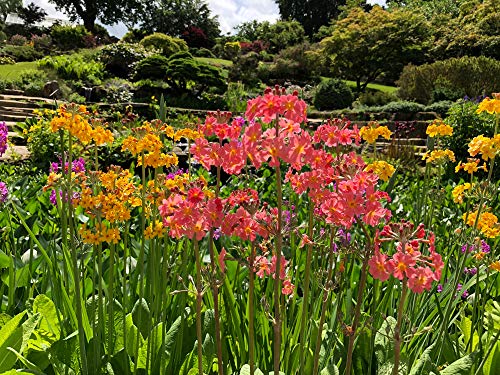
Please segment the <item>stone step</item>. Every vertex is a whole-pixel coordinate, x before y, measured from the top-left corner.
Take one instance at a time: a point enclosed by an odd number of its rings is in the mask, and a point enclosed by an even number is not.
[[[18,95],[0,94],[0,100],[19,101],[24,102],[45,104],[45,103],[49,104],[54,105],[55,101],[52,99],[45,98],[41,97],[35,97],[22,95]]]
[[[19,100],[4,99],[0,99],[0,107],[10,107],[23,108],[27,108],[31,109],[40,108],[40,107],[36,102],[30,101],[25,101],[18,99]]]
[[[15,115],[1,114],[0,112],[0,121],[11,122],[23,122],[27,120],[25,119],[32,117],[32,116]]]
[[[10,107],[5,107],[0,105],[0,114],[8,114],[23,115],[31,117],[33,114],[34,108],[30,108]]]
[[[29,158],[30,154],[26,146],[22,145],[8,145],[6,152],[0,157],[0,161],[5,162],[14,162],[18,160],[24,160]]]
[[[26,140],[23,136],[16,132],[8,132],[8,141],[15,145],[26,145]]]

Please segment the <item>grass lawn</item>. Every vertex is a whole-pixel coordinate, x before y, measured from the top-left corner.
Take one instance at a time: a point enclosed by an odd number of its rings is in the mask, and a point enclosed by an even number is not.
[[[369,83],[371,84],[368,84],[367,88],[382,91],[382,92],[393,93],[397,90],[397,87],[391,86],[387,86],[379,84]],[[346,83],[350,88],[355,89],[356,87],[356,82],[354,81],[345,80]]]
[[[0,65],[0,79],[4,79],[11,80],[15,79],[19,77],[21,73],[27,70],[37,69],[37,62],[20,62],[12,65]]]
[[[216,58],[196,57],[195,58],[196,60],[200,62],[207,63],[207,64],[222,68],[227,68],[232,66],[233,62],[229,60],[222,59]]]

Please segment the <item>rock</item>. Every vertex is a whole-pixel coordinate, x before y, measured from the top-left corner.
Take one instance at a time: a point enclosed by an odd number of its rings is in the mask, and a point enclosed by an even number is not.
[[[46,82],[42,90],[42,95],[45,97],[58,99],[62,97],[62,93],[58,82],[54,80],[55,81],[52,81]]]

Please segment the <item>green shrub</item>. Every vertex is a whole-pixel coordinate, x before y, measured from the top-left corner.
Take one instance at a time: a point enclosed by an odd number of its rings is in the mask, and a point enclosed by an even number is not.
[[[230,69],[228,75],[230,81],[235,82],[239,81],[243,83],[249,87],[256,87],[260,82],[260,76],[266,76],[262,74],[264,68],[261,68],[262,64],[259,65],[259,58],[258,54],[254,52],[251,52],[245,55],[239,56],[235,59],[233,64]]]
[[[143,30],[139,29],[130,29],[121,39],[120,41],[124,43],[139,43],[147,34],[148,33]]]
[[[136,71],[134,76],[135,80],[149,79],[154,80],[158,79],[159,80],[165,79],[166,73],[168,66],[169,60],[165,57],[161,55],[153,55],[148,57],[147,57],[139,62],[136,67]]]
[[[216,56],[209,49],[205,48],[190,48],[189,51],[192,55],[196,57],[200,57],[215,58]]]
[[[17,34],[15,35],[14,35],[8,40],[8,44],[16,46],[23,46],[27,44],[28,44],[28,40],[25,36]]]
[[[468,57],[454,58],[429,64],[418,66],[409,65],[405,67],[397,83],[399,87],[398,94],[402,99],[415,101],[423,104],[427,104],[433,101],[446,100],[455,100],[464,96],[474,97],[500,90],[500,61],[494,59],[481,56],[482,57]]]
[[[101,61],[109,75],[122,78],[129,78],[133,73],[137,63],[150,55],[141,44],[123,43],[116,43],[105,46],[99,51],[98,56],[99,61]]]
[[[85,38],[91,36],[90,32],[87,31],[84,26],[80,25],[74,26],[70,26],[56,25],[51,28],[50,35],[54,44],[60,49],[65,51],[72,50],[85,47]]]
[[[408,101],[394,101],[380,107],[380,112],[397,113],[413,113],[422,112],[425,110],[425,106],[419,103]]]
[[[344,81],[337,79],[330,79],[323,82],[318,85],[314,96],[313,103],[316,109],[321,110],[329,110],[347,108],[353,103],[354,98],[351,89],[346,85]]]
[[[42,92],[45,84],[49,79],[46,73],[40,70],[31,69],[25,71],[20,74],[18,78],[13,81],[11,88],[22,90],[26,95],[35,96],[42,96]]]
[[[365,106],[381,106],[387,104],[392,101],[396,101],[397,99],[396,95],[392,93],[377,90],[373,90],[367,89],[366,92],[360,94],[357,100],[358,103]]]
[[[445,116],[453,105],[454,105],[454,101],[444,100],[443,101],[439,101],[431,104],[425,107],[425,112],[434,112],[442,116]]]
[[[247,103],[247,95],[244,84],[240,82],[231,82],[228,86],[227,90],[224,96],[228,110],[234,113],[241,113],[245,111]]]
[[[133,94],[132,90],[133,84],[123,79],[113,78],[103,83],[103,88],[106,94],[105,98],[107,102],[112,103],[120,103],[129,102],[132,100]]]
[[[16,62],[12,57],[8,56],[0,56],[0,65],[12,65],[16,63]]]
[[[48,56],[39,61],[38,65],[41,67],[53,69],[57,72],[58,76],[64,79],[82,81],[88,84],[95,85],[100,83],[104,75],[104,67],[102,63],[97,61],[87,60],[80,54],[71,54],[73,55]]]
[[[17,62],[30,61],[34,61],[42,57],[43,53],[39,51],[35,50],[35,48],[30,45],[17,46],[11,45],[6,45],[0,49],[0,56],[9,56]]]
[[[163,55],[168,57],[178,52],[183,51],[188,51],[188,47],[186,43],[183,39],[172,37],[168,35],[161,33],[154,33],[145,37],[140,41],[140,44],[149,49],[153,48],[162,51]]]

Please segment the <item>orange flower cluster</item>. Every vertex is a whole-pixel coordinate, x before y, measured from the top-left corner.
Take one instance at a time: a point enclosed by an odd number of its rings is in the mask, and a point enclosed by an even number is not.
[[[164,145],[162,141],[162,136],[173,140],[188,137],[195,137],[197,132],[189,129],[182,129],[181,131],[175,132],[173,128],[165,124],[158,120],[151,122],[144,122],[143,126],[133,129],[134,134],[127,137],[123,142],[122,147],[122,151],[129,151],[134,155],[138,155],[138,165],[140,166],[144,163],[144,167],[154,167],[152,168],[164,167],[168,168],[178,164],[178,159],[176,155],[172,153],[169,154],[162,152]]]
[[[481,154],[482,159],[486,161],[495,157],[495,155],[499,152],[500,148],[500,133],[491,138],[480,135],[472,139],[469,145],[468,151],[470,155],[474,157],[478,154]]]
[[[491,212],[485,211],[479,217],[477,224],[477,228],[488,238],[495,238],[500,235],[500,225],[498,222],[498,218],[493,214]],[[467,225],[472,226],[475,224],[477,217],[477,211],[474,212],[464,213],[463,218]]]
[[[372,172],[378,175],[380,179],[384,181],[388,181],[395,171],[395,167],[390,164],[384,161],[376,161],[372,163],[371,163],[366,166],[364,170],[368,172]]]
[[[461,160],[455,168],[455,172],[457,173],[462,169],[466,172],[470,174],[472,174],[480,169],[482,169],[487,172],[487,167],[485,163],[481,166],[479,167],[480,160],[479,159],[469,158],[467,163],[462,163]]]
[[[450,126],[444,123],[441,119],[436,119],[438,120],[433,121],[433,123],[428,126],[426,130],[426,134],[430,137],[451,136],[453,132],[453,128]]]
[[[387,126],[380,126],[380,124],[372,120],[368,125],[362,127],[359,132],[360,136],[367,142],[371,144],[375,143],[375,142],[379,136],[383,137],[387,140],[389,140],[392,134],[392,133]]]
[[[444,150],[436,150],[429,152],[431,153],[427,152],[422,156],[422,160],[426,160],[426,163],[438,162],[436,163],[445,162],[447,158],[448,159],[454,162],[455,160],[455,156],[453,152],[453,151],[446,149]]]
[[[89,115],[90,115],[85,106],[72,103],[65,105],[61,105],[57,112],[57,116],[53,117],[50,123],[52,133],[62,129],[66,130],[84,144],[90,143],[93,139],[98,146],[113,142],[113,135],[110,130],[106,129],[101,125],[98,125],[94,127],[89,123]]]
[[[480,103],[476,112],[479,113],[486,112],[490,114],[500,114],[500,94],[498,93],[492,95],[494,96],[493,100],[487,97]]]
[[[86,224],[82,224],[79,230],[79,233],[81,237],[83,242],[88,244],[97,245],[104,242],[117,244],[120,238],[120,234],[118,228],[111,228],[101,223],[102,224],[98,224],[93,228],[87,228]]]
[[[463,202],[465,191],[470,190],[472,189],[473,185],[470,183],[463,183],[465,184],[458,185],[452,190],[452,194],[454,202],[455,203],[457,203],[462,204]]]

